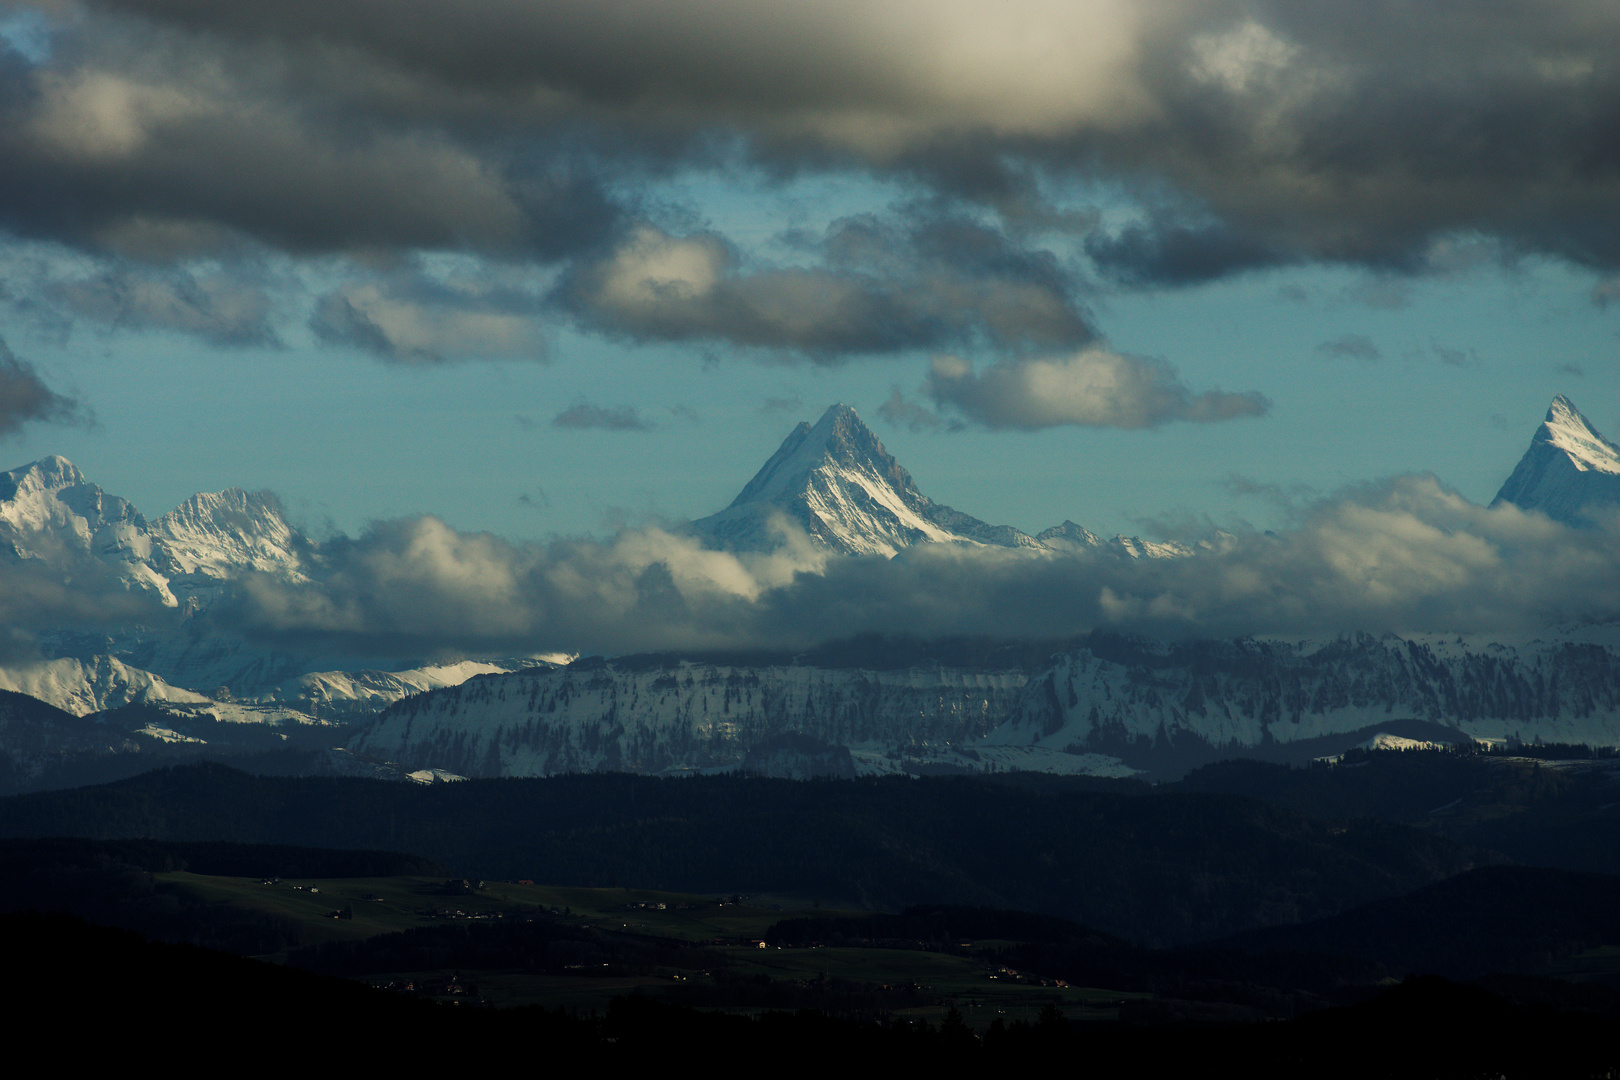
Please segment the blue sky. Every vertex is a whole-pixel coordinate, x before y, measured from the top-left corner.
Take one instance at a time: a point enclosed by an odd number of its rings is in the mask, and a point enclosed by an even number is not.
[[[1483,505],[1514,466],[1554,393],[1566,393],[1611,438],[1620,430],[1620,19],[1611,3],[1381,4],[1357,14],[1317,0],[988,4],[970,0],[681,4],[666,0],[500,0],[472,10],[441,0],[326,5],[255,0],[0,0],[0,451],[6,468],[58,452],[154,517],[198,490],[269,489],[316,536],[432,513],[461,534],[490,532],[516,545],[669,524],[722,508],[793,426],[837,401],[852,403],[934,500],[1032,532],[1071,518],[1096,532],[1191,538],[1211,528],[1286,530],[1355,486],[1421,472]]]
[[[912,430],[878,412],[895,387],[914,399],[930,362],[926,350],[824,365],[788,356],[758,359],[726,344],[625,343],[542,322],[539,356],[401,364],[314,338],[292,315],[279,326],[279,344],[219,345],[169,330],[108,325],[83,317],[47,324],[17,303],[0,313],[0,338],[95,414],[93,424],[27,423],[4,444],[10,467],[52,452],[67,455],[98,483],[155,516],[197,491],[235,486],[276,491],[308,529],[358,532],[368,521],[430,511],[461,527],[521,539],[608,532],[627,522],[697,517],[724,506],[793,425],[839,400],[851,402],[935,500],[1033,532],[1069,517],[1100,533],[1146,534],[1197,526],[1189,518],[1276,527],[1282,518],[1264,499],[1233,493],[1228,475],[1326,494],[1345,484],[1406,472],[1432,472],[1473,501],[1487,503],[1518,458],[1553,394],[1568,393],[1604,433],[1620,432],[1620,309],[1593,304],[1594,275],[1545,258],[1506,268],[1487,263],[1447,277],[1393,277],[1340,266],[1269,270],[1184,288],[1119,289],[1096,282],[1082,255],[1053,242],[1053,254],[1078,261],[1092,285],[1085,303],[1113,348],[1168,361],[1189,387],[1260,391],[1272,404],[1266,415],[1213,423],[1170,422],[1151,430],[1069,425],[1034,431]],[[713,221],[794,220],[795,198],[705,184],[691,211]],[[554,417],[578,403],[635,410],[647,431],[555,427]],[[850,177],[838,194],[882,214],[891,191]],[[44,256],[71,265],[83,256],[48,249]]]

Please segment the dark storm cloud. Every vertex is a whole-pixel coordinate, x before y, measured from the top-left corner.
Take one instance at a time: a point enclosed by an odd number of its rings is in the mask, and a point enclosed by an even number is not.
[[[823,237],[798,243],[820,262],[806,267],[749,269],[733,246],[710,232],[675,236],[647,223],[639,226],[602,257],[576,265],[556,292],[557,302],[594,330],[640,340],[718,340],[741,346],[795,351],[821,362],[835,362],[847,355],[984,344],[1003,352],[1086,343],[1095,337],[1070,279],[1050,253],[1026,250],[995,229],[963,219],[926,214],[900,224],[868,216],[837,220]]]
[[[1050,205],[1044,192],[1096,180],[1138,202],[1138,213],[1091,235],[1085,247],[1104,273],[1134,284],[1189,284],[1256,268],[1329,260],[1399,275],[1454,267],[1458,237],[1480,236],[1494,259],[1544,252],[1610,272],[1620,263],[1620,11],[1605,0],[1505,0],[1487,5],[1299,0],[944,2],[584,0],[503,0],[472,6],[441,0],[234,0],[99,0],[79,10],[48,4],[54,32],[43,59],[6,51],[0,65],[0,224],[14,233],[161,260],[251,241],[289,252],[459,250],[519,259],[574,260],[574,311],[593,326],[630,337],[723,340],[778,350],[880,352],[972,334],[990,342],[1077,333],[1073,299],[1017,266],[966,265],[956,276],[919,270],[932,257],[922,237],[896,279],[869,267],[756,268],[704,233],[651,237],[711,266],[709,289],[675,277],[657,297],[602,296],[599,277],[650,239],[621,208],[676,168],[746,160],[776,178],[823,171],[883,178],[909,193],[994,209],[1010,234],[1090,228],[1094,210]]]
[[[1095,234],[1084,243],[1087,252],[1102,271],[1119,280],[1133,284],[1151,283],[1173,285],[1193,285],[1241,271],[1268,268],[1300,260],[1303,256],[1273,246],[1249,232],[1225,224],[1195,228],[1173,224],[1131,225],[1113,235]]]
[[[78,402],[54,391],[47,385],[32,365],[14,355],[4,341],[0,339],[0,439],[16,434],[24,424],[31,422],[62,423],[84,423],[89,419],[88,411]]]
[[[609,652],[673,648],[802,646],[866,631],[1052,638],[1104,627],[1163,637],[1227,637],[1254,634],[1331,634],[1346,631],[1508,633],[1620,611],[1620,572],[1613,559],[1620,517],[1596,529],[1574,530],[1510,506],[1487,509],[1468,502],[1430,477],[1415,476],[1362,485],[1296,508],[1299,524],[1286,534],[1243,534],[1193,558],[1131,560],[1108,555],[1050,555],[1015,549],[922,544],[892,559],[820,555],[789,524],[780,524],[785,546],[773,554],[736,555],[704,550],[691,538],[656,529],[628,530],[609,540],[515,546],[488,535],[458,533],[433,517],[375,524],[358,539],[337,541],[325,552],[330,578],[308,586],[254,576],[217,617],[254,636],[376,654],[568,648]]]
[[[543,133],[519,147],[510,139],[510,118],[486,117],[462,100],[438,100],[409,78],[324,48],[292,53],[262,42],[193,36],[158,24],[92,15],[60,26],[51,56],[34,65],[13,52],[0,61],[0,147],[8,166],[0,175],[0,221],[13,233],[161,261],[201,253],[230,253],[244,238],[298,255],[335,251],[449,249],[554,258],[605,237],[618,211],[569,149],[548,144]]]
[[[657,424],[644,417],[632,406],[604,407],[587,403],[579,403],[564,409],[553,417],[552,423],[554,427],[584,429],[598,429],[614,431],[649,431],[657,429]]]
[[[9,648],[23,651],[11,659],[35,659],[26,654],[28,628],[106,630],[139,624],[149,627],[170,627],[178,622],[175,611],[161,605],[151,593],[131,588],[128,580],[117,577],[92,557],[66,561],[31,560],[0,562],[0,627],[5,627],[5,637],[0,637],[0,655]],[[73,567],[70,575],[63,575],[64,565]]]
[[[1002,360],[976,373],[970,363],[953,356],[936,356],[922,391],[941,407],[953,409],[972,422],[988,428],[1033,430],[1064,425],[1150,429],[1172,421],[1211,422],[1266,414],[1271,404],[1261,393],[1231,393],[1215,390],[1195,393],[1180,382],[1173,368],[1162,360],[1120,354],[1094,347],[1063,356]]]

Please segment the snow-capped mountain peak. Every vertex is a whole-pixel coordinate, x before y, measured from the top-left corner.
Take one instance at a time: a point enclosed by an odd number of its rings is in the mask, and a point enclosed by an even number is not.
[[[1598,434],[1587,420],[1567,397],[1558,394],[1554,399],[1543,424],[1535,436],[1536,440],[1546,442],[1564,452],[1578,470],[1620,475],[1620,447]]]
[[[1034,546],[1034,540],[1011,528],[992,526],[928,499],[851,407],[842,403],[831,406],[814,426],[801,422],[725,511],[693,523],[693,530],[718,546],[746,550],[770,549],[777,542],[770,524],[779,514],[799,526],[816,542],[839,553],[893,555],[912,544],[931,542]]]
[[[731,504],[732,507],[790,497],[804,486],[812,473],[833,468],[850,473],[864,473],[883,486],[916,499],[921,497],[910,475],[883,446],[850,406],[839,403],[828,408],[815,426],[801,422]]]
[[[237,574],[250,570],[297,577],[312,545],[285,521],[277,499],[267,493],[250,493],[237,489],[193,496],[175,510],[150,523],[131,503],[92,484],[67,458],[52,455],[0,475],[0,557],[58,566],[70,574],[74,565],[100,564],[131,590],[153,594],[164,606],[200,606]]]
[[[59,455],[49,455],[42,459],[0,475],[0,500],[12,500],[25,493],[61,490],[65,487],[86,483],[84,476],[68,459]]]
[[[1589,525],[1591,512],[1620,505],[1620,448],[1597,432],[1568,397],[1561,395],[1555,397],[1541,426],[1537,430],[1526,453],[1491,504],[1511,503],[1524,509],[1540,511],[1550,517],[1574,525]]]
[[[250,493],[235,487],[218,492],[194,494],[183,504],[152,523],[152,534],[168,559],[167,571],[176,574],[201,574],[221,579],[243,569],[292,575],[298,571],[301,552],[309,543],[285,521],[279,501],[269,492]]]
[[[841,554],[881,554],[889,557],[914,544],[945,543],[1018,548],[1055,553],[1095,552],[1131,558],[1184,557],[1192,550],[1181,545],[1156,543],[1121,536],[1107,542],[1069,521],[1034,538],[1010,526],[992,525],[928,498],[849,405],[832,405],[815,425],[800,423],[724,511],[692,523],[691,529],[713,546],[735,550],[770,550],[781,541],[772,523],[781,517],[798,526],[817,544]]]
[[[153,548],[145,519],[130,503],[95,486],[66,458],[54,454],[0,475],[0,555],[21,561],[38,560],[67,567],[85,558],[104,565],[129,588],[154,593],[167,607],[176,604],[162,577],[149,566]]]

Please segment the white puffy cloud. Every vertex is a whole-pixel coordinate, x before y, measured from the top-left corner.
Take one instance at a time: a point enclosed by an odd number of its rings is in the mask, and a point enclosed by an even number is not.
[[[1207,422],[1265,414],[1270,404],[1260,393],[1193,392],[1180,383],[1173,369],[1163,361],[1125,355],[1095,346],[1067,356],[1003,360],[976,374],[971,364],[955,356],[935,356],[923,392],[941,406],[954,409],[970,420],[989,428],[1035,429],[1064,425],[1146,428],[1177,420]]]
[[[558,648],[612,653],[677,649],[804,647],[865,632],[1055,640],[1101,628],[1172,638],[1345,632],[1531,634],[1553,623],[1620,617],[1620,571],[1614,560],[1620,517],[1597,529],[1574,530],[1511,506],[1480,508],[1425,475],[1354,488],[1300,509],[1297,527],[1280,535],[1244,534],[1191,558],[1130,560],[1103,554],[1058,554],[992,547],[921,545],[892,558],[827,556],[784,521],[777,524],[787,542],[771,555],[707,551],[690,537],[657,528],[628,530],[606,541],[574,540],[518,547],[488,536],[459,534],[432,517],[384,523],[328,551],[328,579],[305,587],[258,577],[220,618],[256,636],[377,654]]]

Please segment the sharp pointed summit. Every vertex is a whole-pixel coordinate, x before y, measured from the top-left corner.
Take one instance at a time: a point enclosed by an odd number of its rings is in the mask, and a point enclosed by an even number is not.
[[[828,408],[814,427],[802,421],[788,436],[777,451],[731,503],[732,508],[780,497],[803,485],[812,473],[829,465],[868,473],[896,491],[919,497],[911,476],[885,449],[875,435],[861,420],[852,407],[839,403]]]
[[[714,545],[737,550],[766,550],[780,542],[770,525],[773,518],[783,515],[821,545],[842,554],[894,554],[918,542],[948,542],[1010,546],[1036,546],[1033,539],[1011,527],[991,525],[922,496],[911,477],[848,404],[832,405],[814,426],[801,422],[725,510],[693,523],[694,530]]]
[[[1529,448],[1491,504],[1511,503],[1572,525],[1591,525],[1591,511],[1620,506],[1620,447],[1599,434],[1565,395],[1555,397],[1544,421],[1535,434]]]
[[[1090,551],[1130,558],[1182,557],[1193,553],[1183,545],[1120,537],[1106,541],[1069,521],[1034,538],[1010,526],[992,525],[928,498],[850,406],[841,403],[831,406],[814,426],[801,422],[725,510],[692,523],[691,529],[713,547],[737,551],[773,550],[783,542],[783,533],[772,524],[782,519],[804,531],[815,545],[840,554],[891,556],[918,543],[948,543],[1072,553]]]

